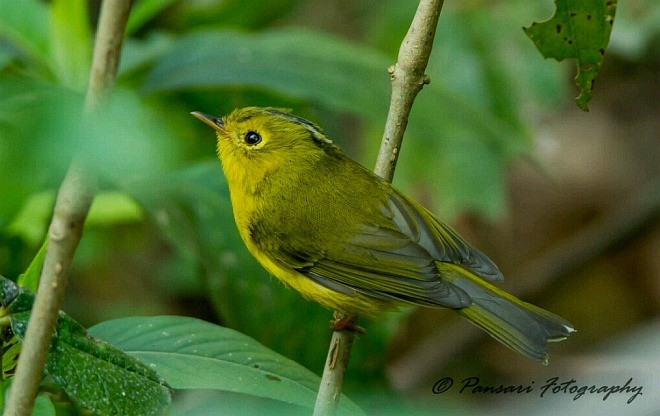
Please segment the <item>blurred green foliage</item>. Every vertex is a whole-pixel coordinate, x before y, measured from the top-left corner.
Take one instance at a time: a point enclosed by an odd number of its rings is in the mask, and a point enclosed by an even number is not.
[[[45,234],[57,187],[73,155],[80,155],[101,174],[101,188],[90,215],[74,268],[72,287],[79,295],[67,298],[67,305],[87,326],[94,323],[84,319],[114,315],[126,299],[159,299],[158,311],[199,316],[233,328],[318,373],[322,368],[330,335],[327,326],[331,313],[297,295],[266,275],[246,251],[236,231],[219,162],[213,159],[213,134],[187,114],[196,110],[221,115],[243,105],[285,106],[323,126],[330,137],[366,166],[373,165],[389,101],[388,66],[395,62],[397,50],[414,14],[416,2],[400,0],[328,3],[285,0],[166,1],[136,0],[128,25],[118,84],[112,104],[100,114],[83,117],[83,97],[91,55],[97,2],[77,1],[0,0],[0,272],[16,280],[37,252]],[[503,215],[506,206],[503,177],[511,161],[530,152],[531,125],[565,98],[564,66],[543,59],[520,28],[549,14],[549,3],[514,1],[449,3],[444,6],[428,71],[432,81],[415,102],[394,182],[448,220],[467,210],[490,218]],[[378,323],[362,322],[368,331],[351,357],[346,393],[365,395],[384,386],[383,367],[388,340],[401,314]],[[618,46],[633,55],[658,34],[657,15],[649,1],[640,6],[648,31],[637,33],[629,11],[622,10],[624,40]],[[200,415],[219,402],[213,398],[195,408]],[[325,21],[316,8],[336,12]],[[135,314],[135,309],[120,311],[124,316]],[[84,309],[94,304],[93,315]]]

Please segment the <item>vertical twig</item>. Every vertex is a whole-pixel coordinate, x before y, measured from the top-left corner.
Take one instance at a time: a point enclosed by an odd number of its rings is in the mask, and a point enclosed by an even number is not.
[[[425,72],[432,47],[438,20],[444,0],[421,0],[411,25],[401,45],[396,63],[388,69],[392,82],[392,92],[387,120],[374,172],[390,183],[392,180],[404,133],[415,97],[425,84],[431,82]],[[347,329],[333,333],[314,410],[314,416],[335,415],[340,398],[345,373],[355,332]]]
[[[391,76],[392,86],[392,92],[389,111],[375,169],[375,173],[391,183],[404,133],[407,126],[409,115],[415,98],[424,85],[430,83],[430,79],[425,73],[433,43],[438,20],[444,0],[421,0],[411,25],[400,47],[397,63],[388,69]]]
[[[101,8],[89,81],[85,104],[87,111],[93,111],[98,108],[109,98],[114,87],[121,54],[121,50],[125,29],[131,6],[131,0],[104,0]]]
[[[41,274],[39,286],[32,310],[15,375],[5,411],[5,416],[31,416],[35,398],[43,375],[43,370],[64,294],[71,262],[82,234],[83,226],[91,204],[96,186],[96,174],[88,169],[82,160],[72,163],[59,189],[48,234],[49,241]],[[94,111],[107,99],[114,85],[124,31],[131,4],[131,0],[105,0],[102,5],[96,38],[93,61],[85,104],[86,112]]]

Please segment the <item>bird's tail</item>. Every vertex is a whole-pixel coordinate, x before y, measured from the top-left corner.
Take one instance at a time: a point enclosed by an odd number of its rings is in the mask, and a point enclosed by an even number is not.
[[[565,339],[569,334],[576,331],[568,321],[559,316],[521,300],[497,288],[460,266],[447,263],[439,263],[438,267],[443,277],[467,293],[472,301],[472,305],[468,307],[457,309],[457,312],[496,339],[512,349],[519,352],[532,359],[547,365],[547,343]]]

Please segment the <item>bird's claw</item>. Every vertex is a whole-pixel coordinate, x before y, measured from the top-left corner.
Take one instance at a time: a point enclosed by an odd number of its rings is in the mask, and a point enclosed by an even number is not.
[[[366,333],[365,329],[357,325],[353,322],[356,317],[355,315],[342,315],[336,312],[335,312],[333,316],[334,319],[330,321],[330,328],[334,331],[339,331],[346,330],[351,331],[362,334]]]

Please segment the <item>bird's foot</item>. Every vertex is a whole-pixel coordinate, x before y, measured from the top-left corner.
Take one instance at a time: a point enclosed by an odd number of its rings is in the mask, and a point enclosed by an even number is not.
[[[334,312],[333,317],[334,319],[330,321],[330,328],[334,331],[339,331],[346,330],[351,331],[362,334],[366,333],[365,329],[357,325],[353,321],[358,317],[355,315],[343,315],[337,312]]]

